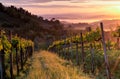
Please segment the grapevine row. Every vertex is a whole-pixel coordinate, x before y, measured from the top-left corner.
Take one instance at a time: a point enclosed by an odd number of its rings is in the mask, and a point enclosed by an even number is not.
[[[110,49],[110,47],[115,45],[111,45],[111,43],[109,40],[108,42],[106,41],[105,40],[103,28],[103,24],[101,22],[100,25],[100,29],[98,28],[95,30],[91,30],[90,26],[89,28],[88,26],[87,31],[86,33],[82,33],[82,32],[78,35],[72,36],[65,39],[60,40],[56,41],[53,42],[52,45],[49,46],[48,50],[55,52],[57,52],[57,54],[65,58],[65,59],[72,60],[74,62],[73,60],[75,60],[77,65],[81,64],[80,63],[82,64],[83,70],[85,72],[87,72],[87,70],[85,70],[86,64],[90,62],[91,66],[90,69],[91,67],[91,73],[94,74],[95,74],[95,68],[96,66],[94,65],[101,64],[96,61],[98,60],[95,60],[95,56],[98,56],[95,54],[99,54],[94,52],[96,51],[94,50],[100,50],[104,52],[103,54],[101,53],[100,53],[103,58],[104,56],[104,61],[106,66],[106,70],[107,78],[110,79],[111,79],[111,76],[109,66],[108,60],[106,52],[108,46]],[[78,51],[80,47],[81,53],[81,61],[82,62],[79,62],[80,60],[79,61],[80,57],[79,59],[80,56],[78,52]],[[76,49],[75,58],[74,56],[74,52],[71,52],[70,47],[73,51],[74,47]],[[86,60],[87,62],[87,59],[86,59],[89,55],[90,57],[91,58],[89,62],[85,63]],[[90,54],[86,55],[88,53],[85,51],[89,50]],[[103,50],[102,48],[103,46]]]
[[[1,75],[1,79],[4,79],[8,77],[5,75],[9,73],[7,72],[9,68],[10,79],[14,79],[14,75],[15,77],[14,73],[13,68],[14,70],[14,66],[16,66],[16,71],[17,73],[15,74],[19,75],[21,69],[22,71],[23,69],[25,64],[29,56],[30,57],[31,57],[33,53],[34,48],[33,50],[34,43],[30,40],[28,40],[18,37],[17,35],[13,36],[12,36],[11,32],[9,36],[5,34],[5,31],[1,30],[1,32],[0,37],[1,35],[0,42],[0,58],[1,64],[0,62],[1,67],[1,71],[0,69]]]

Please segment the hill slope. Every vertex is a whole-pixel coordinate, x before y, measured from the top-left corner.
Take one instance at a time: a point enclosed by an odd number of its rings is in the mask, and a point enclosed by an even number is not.
[[[13,6],[6,7],[0,3],[0,29],[3,29],[9,31],[7,30],[12,30],[13,34],[17,34],[21,36],[21,37],[28,38],[32,39],[32,40],[36,38],[37,37],[44,39],[48,36],[51,35],[49,36],[53,36],[52,37],[61,35],[61,34],[60,30],[61,32],[63,28],[62,29],[63,25],[59,22],[61,21],[54,19],[56,18],[54,18],[50,20],[42,18],[44,17],[34,15],[27,11],[22,8],[17,8]]]
[[[36,53],[33,58],[32,67],[28,75],[23,79],[89,79],[91,78],[81,72],[80,70],[77,70],[77,68],[72,66],[72,64],[67,61],[64,60],[60,58],[56,55],[52,53],[45,51],[41,51],[40,53]]]
[[[74,29],[77,30],[75,29],[82,30],[83,30],[87,27],[92,27],[94,29],[100,26],[100,22],[103,22],[104,26],[104,29],[107,31],[112,31],[110,30],[114,31],[116,28],[116,27],[120,25],[120,19],[116,19],[112,20],[106,20],[98,21],[91,23],[69,23],[63,22],[64,25],[65,23],[65,27]]]

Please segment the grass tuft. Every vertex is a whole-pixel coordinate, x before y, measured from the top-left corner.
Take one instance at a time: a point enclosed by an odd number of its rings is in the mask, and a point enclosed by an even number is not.
[[[67,61],[60,58],[55,54],[51,53],[47,51],[42,51],[39,53],[34,54],[33,59],[34,57],[32,64],[32,66],[30,70],[28,75],[24,78],[22,79],[94,79],[92,78],[91,78],[87,75],[81,72],[83,71],[81,70],[76,67],[72,65],[72,63]]]

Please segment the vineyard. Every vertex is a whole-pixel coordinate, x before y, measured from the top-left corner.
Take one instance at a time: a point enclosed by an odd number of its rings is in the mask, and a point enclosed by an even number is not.
[[[67,60],[72,61],[75,65],[81,67],[84,73],[90,73],[95,76],[99,79],[119,79],[120,77],[120,75],[118,75],[119,71],[116,69],[119,69],[119,55],[120,57],[119,48],[119,34],[120,36],[119,27],[113,34],[114,39],[116,36],[117,38],[117,42],[109,40],[105,40],[103,25],[103,23],[100,23],[100,28],[95,29],[97,30],[93,30],[89,27],[87,28],[87,32],[83,33],[82,32],[78,35],[72,35],[69,37],[65,37],[65,36],[60,40],[55,41],[49,46],[48,50],[53,51],[51,52],[56,52],[59,56]]]
[[[1,0],[0,3],[0,79],[120,79],[120,14],[120,0],[27,0],[29,1],[22,0]]]
[[[103,23],[100,23],[100,28],[96,28],[96,30],[91,29],[91,27],[87,27],[85,32],[81,32],[78,34],[72,34],[70,37],[64,36],[59,40],[54,41],[48,48],[48,51],[42,51],[41,53],[37,53],[35,54],[37,55],[33,56],[34,49],[34,42],[33,42],[30,40],[19,37],[16,35],[12,35],[12,33],[10,30],[8,35],[7,33],[6,35],[5,31],[1,30],[0,33],[0,59],[0,79],[15,79],[19,77],[17,76],[21,76],[21,72],[26,72],[28,73],[24,78],[28,79],[37,77],[37,79],[42,78],[50,78],[48,79],[55,78],[66,78],[64,74],[60,74],[62,73],[69,73],[67,74],[74,73],[70,70],[74,69],[72,70],[74,71],[76,76],[73,75],[69,78],[73,78],[77,77],[77,79],[82,78],[80,77],[85,77],[88,79],[94,78],[95,79],[119,79],[120,77],[119,73],[120,73],[119,69],[120,69],[119,63],[120,53],[119,47],[120,27],[119,27],[112,33],[113,38],[117,38],[116,42],[109,39],[107,41],[105,38],[104,32]],[[26,65],[29,60],[32,56],[36,59],[34,62],[30,62],[33,67],[33,69],[37,69],[35,70],[29,69],[27,71]],[[59,66],[58,70],[53,70],[58,73],[54,73],[52,70],[51,72],[51,68],[54,69],[55,62],[59,63],[59,64],[60,68]],[[58,62],[62,60],[63,61],[64,60],[70,67],[61,64]],[[78,74],[82,72],[82,74],[87,74],[87,76],[80,76],[80,74]],[[66,72],[61,71],[57,71],[61,69],[62,68],[66,70]],[[44,68],[48,67],[49,71],[48,73],[46,69]],[[54,61],[51,59],[55,59],[57,58],[59,60]],[[37,76],[36,73],[39,68],[39,72]],[[59,74],[64,75],[62,76],[56,76]],[[29,63],[29,65],[28,68],[32,68]],[[48,66],[43,65],[46,63]],[[55,53],[58,55],[53,54],[51,53]],[[44,76],[43,74],[40,74],[44,72]],[[66,69],[69,68],[69,71]],[[46,74],[49,73],[49,76]],[[50,62],[52,63],[47,63]],[[41,77],[38,76],[40,75]],[[44,63],[43,61],[44,59]],[[71,63],[72,61],[72,65]]]
[[[17,36],[16,34],[14,37],[10,31],[8,36],[7,34],[6,36],[5,31],[1,30],[0,33],[1,33],[0,36],[0,79],[14,79],[17,74],[18,76],[23,69],[24,71],[24,67],[29,57],[30,58],[32,56],[33,52],[34,48],[33,50],[34,43],[30,40],[24,39]]]

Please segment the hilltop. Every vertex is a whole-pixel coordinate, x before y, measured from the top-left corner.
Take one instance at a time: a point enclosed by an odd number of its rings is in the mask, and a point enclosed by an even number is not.
[[[59,22],[61,21],[54,19],[56,18],[53,18],[50,20],[44,18],[40,16],[34,15],[27,11],[22,8],[17,8],[14,6],[7,6],[9,7],[4,6],[1,2],[0,4],[0,29],[3,29],[7,31],[12,30],[13,34],[17,34],[21,37],[28,38],[33,40],[38,37],[40,39],[47,39],[48,36],[51,36],[53,38],[58,36],[61,35],[61,32],[59,32],[63,30],[63,25]]]
[[[73,28],[71,29],[78,30],[85,30],[86,27],[92,27],[94,29],[100,26],[100,22],[103,22],[105,31],[114,31],[117,27],[118,26],[120,25],[120,19],[115,19],[111,20],[103,20],[90,23],[71,23],[63,22],[61,23],[65,24],[65,28]],[[70,26],[71,26],[72,27],[70,27]]]

